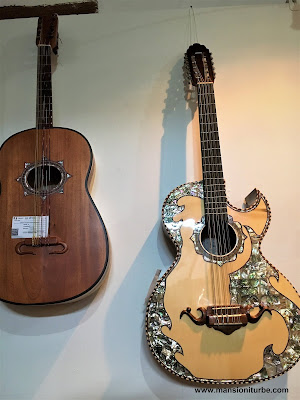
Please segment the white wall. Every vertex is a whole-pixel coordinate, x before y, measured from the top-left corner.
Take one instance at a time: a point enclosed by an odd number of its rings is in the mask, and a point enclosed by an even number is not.
[[[189,399],[217,399],[218,394],[195,394],[194,386],[167,375],[152,358],[144,339],[144,298],[157,267],[165,271],[174,259],[163,236],[160,220],[161,206],[169,191],[180,184],[197,178],[197,150],[193,149],[192,113],[185,103],[182,79],[183,54],[190,43],[188,39],[188,1],[161,1],[113,0],[102,2],[100,15],[60,16],[60,54],[57,68],[53,76],[55,125],[73,128],[83,133],[91,143],[95,155],[97,170],[92,194],[106,225],[110,240],[110,272],[98,293],[75,304],[32,308],[0,304],[0,399],[4,400]],[[237,206],[254,187],[259,188],[269,200],[272,211],[272,223],[262,246],[263,254],[290,279],[296,288],[300,289],[299,266],[299,117],[300,12],[292,14],[283,0],[249,6],[250,1],[212,2],[215,6],[208,9],[207,2],[194,2],[198,39],[213,52],[217,74],[215,86],[224,171],[229,200]],[[36,19],[0,21],[0,142],[14,133],[35,126]],[[289,388],[289,394],[243,394],[244,399],[299,399],[300,389],[298,365],[283,376],[254,386],[268,388]],[[240,394],[223,394],[222,399],[238,399]]]

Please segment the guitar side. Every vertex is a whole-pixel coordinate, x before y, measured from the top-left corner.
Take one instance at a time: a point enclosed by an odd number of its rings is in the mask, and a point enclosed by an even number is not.
[[[35,157],[35,129],[27,130],[13,135],[2,145],[0,153],[0,179],[1,183],[0,210],[1,219],[0,226],[0,273],[1,277],[0,286],[0,299],[9,303],[32,305],[57,303],[79,299],[97,287],[107,270],[108,254],[108,242],[106,230],[101,217],[89,193],[89,185],[93,163],[93,157],[91,148],[84,136],[73,130],[62,128],[52,128],[47,131],[49,141],[51,145],[50,152],[51,160],[62,165],[68,176],[61,191],[49,195],[47,200],[49,205],[49,235],[57,239],[57,245],[32,246],[22,245],[22,239],[11,238],[12,218],[16,216],[34,216],[35,202],[43,204],[44,200],[39,196],[24,192],[24,188],[18,178],[22,176],[25,163],[34,163]],[[19,244],[20,252],[16,251]],[[62,246],[66,246],[62,252]]]
[[[282,374],[292,367],[299,359],[300,354],[297,339],[299,332],[299,296],[288,280],[263,257],[260,251],[261,241],[267,230],[270,220],[270,208],[262,194],[258,192],[255,203],[245,210],[237,209],[228,203],[228,213],[239,227],[241,240],[232,259],[218,264],[206,261],[197,237],[202,228],[203,206],[203,187],[201,181],[183,185],[172,191],[165,201],[163,208],[163,225],[178,251],[174,263],[158,282],[149,299],[146,317],[147,340],[154,356],[165,369],[182,378],[202,383],[252,383],[272,378]],[[270,312],[265,312],[257,323],[244,326],[228,335],[205,325],[195,325],[200,314],[196,309],[216,303],[212,295],[214,291],[211,277],[217,282],[225,281],[225,290],[217,290],[221,295],[216,304],[240,304],[245,307],[252,306],[254,311],[261,303],[270,308]],[[192,312],[184,311],[188,306]]]

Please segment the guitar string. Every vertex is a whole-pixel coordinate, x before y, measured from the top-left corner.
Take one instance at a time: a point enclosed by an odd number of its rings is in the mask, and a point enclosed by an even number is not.
[[[223,216],[222,212],[218,213],[218,208],[218,204],[222,206],[225,190],[215,190],[215,198],[211,205],[216,208],[212,212],[212,217],[214,222],[216,216],[217,231],[218,233],[217,248],[218,254],[226,255],[230,249],[229,231],[228,224],[226,220],[226,214]],[[211,138],[209,151],[211,158],[210,166],[215,167],[220,164],[220,172],[217,168],[210,175],[214,175],[214,183],[216,183],[220,180],[216,173],[222,173],[222,168],[221,163],[214,163],[214,158],[219,162],[221,159],[220,147],[219,150],[219,154],[217,154],[218,150],[215,143],[218,139],[218,129],[206,129],[211,132]],[[210,127],[217,126],[217,120],[213,121],[212,115],[214,115],[216,120],[216,110],[215,105],[213,102],[214,97],[213,84],[206,85],[203,85],[207,91],[205,91],[206,97],[206,104],[208,104],[207,110],[208,120],[208,128]],[[220,294],[225,300],[227,293],[226,280],[227,276],[224,267],[220,272],[218,269],[218,287],[221,289]],[[228,321],[228,310],[227,301],[219,301],[221,305],[224,306],[226,302],[226,307],[222,307],[221,309],[223,324],[225,320],[223,313],[224,312],[227,317],[227,323]],[[220,230],[220,220],[223,227]],[[217,138],[212,137],[216,134]],[[226,212],[227,210],[227,200],[226,203]],[[231,307],[229,312],[232,313]],[[214,189],[216,189],[216,185],[214,185]],[[221,211],[223,207],[219,207]]]
[[[216,220],[218,236],[217,237],[217,246],[218,254],[223,255],[227,254],[229,249],[228,232],[228,225],[226,221],[226,212],[223,212],[225,208],[227,212],[226,202],[224,203],[224,197],[223,190],[217,190],[215,192],[215,197],[212,202],[215,209],[213,212]],[[226,272],[224,266],[217,267],[220,293],[219,297],[219,302],[222,307],[220,312],[224,324],[225,318],[224,314],[228,315],[226,283],[227,279]],[[209,94],[209,103],[211,103],[209,112],[210,120],[210,126],[213,127],[212,132],[212,137],[215,144],[211,147],[212,149],[216,148],[217,150],[216,142],[219,142],[219,138],[217,126],[217,120],[215,103],[213,102],[214,98],[214,89],[213,83],[208,86]],[[216,150],[211,151],[211,164],[214,170],[215,182],[219,182],[221,178],[217,175],[222,175],[221,154],[219,145],[219,154],[216,154]],[[215,115],[215,119],[211,116]]]
[[[49,84],[51,84],[51,75],[49,81],[49,67],[51,68],[51,64],[49,65],[49,59],[51,56],[50,46],[42,45],[38,45],[38,82],[37,105],[37,125],[35,167],[36,169],[34,185],[34,193],[36,206],[35,217],[35,226],[34,233],[36,245],[41,244],[42,238],[47,237],[47,232],[45,232],[45,222],[42,218],[43,216],[47,216],[47,209],[49,214],[50,205],[47,170],[47,163],[49,167],[50,172],[50,165],[47,161],[50,157],[49,151],[51,115],[51,97],[49,93]]]
[[[225,252],[226,245],[224,237],[224,228],[223,223],[224,219],[223,212],[223,206],[218,185],[220,182],[220,173],[221,168],[217,168],[220,161],[220,157],[216,157],[215,150],[210,150],[211,160],[210,164],[212,167],[215,185],[214,188],[214,196],[212,200],[213,217],[217,226],[216,247],[218,255],[223,255]],[[211,83],[207,88],[209,95],[209,103],[211,103],[209,111],[209,121],[210,121],[212,144],[211,149],[220,148],[219,143],[219,138],[217,126],[216,114],[214,98],[213,83]],[[225,292],[223,284],[225,280],[224,268],[215,263],[214,267],[216,268],[218,277],[219,299],[218,304],[224,306]],[[221,314],[222,321],[224,319],[222,309],[216,314]],[[214,114],[215,118],[212,118]]]
[[[41,245],[42,236],[43,214],[42,210],[43,206],[41,197],[43,188],[44,180],[44,144],[45,138],[44,131],[46,120],[46,109],[45,86],[45,49],[44,45],[41,45],[41,58],[40,62],[41,68],[41,77],[40,96],[39,98],[41,103],[40,112],[40,147],[39,162],[40,166],[39,169],[38,192],[38,201],[40,206],[39,215],[39,240],[38,244]]]
[[[39,111],[39,97],[40,75],[40,48],[38,45],[37,58],[37,78],[36,99],[36,121],[35,140],[34,161],[34,196],[33,200],[34,206],[33,227],[32,240],[32,244],[34,247],[35,243],[36,230],[37,204],[36,194],[37,190],[37,159],[38,153],[37,155],[38,147],[38,141],[39,117],[38,119]]]
[[[221,236],[221,229],[218,216],[217,204],[216,204],[219,179],[215,166],[213,155],[213,149],[216,145],[216,132],[215,121],[212,120],[212,116],[210,112],[210,107],[208,107],[208,128],[210,144],[209,151],[209,161],[210,175],[212,178],[212,195],[209,200],[210,200],[209,204],[212,222],[214,226],[214,249],[211,249],[211,253],[213,254],[222,252],[221,245],[222,247]],[[217,291],[218,295],[217,299],[216,306],[222,305],[222,285],[219,266],[215,263],[212,263],[212,268],[214,268],[216,272],[217,279]],[[208,104],[213,102],[211,94],[211,88],[213,83],[209,82],[206,86],[206,91],[208,100]],[[217,323],[219,326],[220,320],[220,315],[219,310],[215,307],[215,314],[217,317]]]
[[[43,135],[44,113],[44,92],[43,87],[44,73],[43,60],[44,62],[43,56],[44,48],[42,45],[40,48],[40,92],[39,96],[40,104],[40,116],[39,121],[40,127],[39,131],[40,141],[39,145],[38,164],[39,164],[38,171],[37,194],[37,200],[39,205],[38,226],[38,244],[40,244],[41,228],[41,208],[42,206],[40,198],[40,190],[42,183],[43,159],[42,161],[43,141]]]
[[[217,238],[217,242],[216,246],[218,254],[225,255],[229,253],[231,249],[229,230],[229,226],[227,210],[227,201],[224,179],[222,184],[218,183],[221,178],[217,176],[218,172],[222,174],[222,164],[214,161],[221,161],[221,154],[220,147],[215,146],[215,142],[219,140],[218,130],[211,129],[214,125],[217,126],[217,121],[215,103],[214,106],[211,98],[214,97],[213,84],[203,84],[199,83],[198,98],[198,102],[201,114],[203,106],[201,99],[201,94],[205,96],[208,110],[204,115],[208,115],[208,118],[201,123],[207,126],[207,131],[212,133],[207,135],[208,137],[208,142],[204,141],[203,149],[208,151],[210,158],[210,165],[217,167],[210,171],[209,175],[213,184],[213,193],[216,195],[214,199],[208,199],[207,203],[210,211],[207,214],[212,221],[207,220],[211,247],[212,249],[211,234],[211,225],[213,225],[214,234],[217,230],[217,236],[215,233],[215,238]],[[220,310],[223,316],[222,315],[223,324],[225,321],[225,315],[228,323],[229,319],[229,315],[239,313],[239,318],[234,317],[234,322],[237,318],[240,322],[240,317],[239,310],[232,311],[234,310],[230,306],[230,300],[227,301],[229,290],[226,283],[228,278],[224,267],[220,267],[222,269],[218,275],[218,279],[217,286],[221,289],[219,295],[226,301],[220,302],[221,306]],[[209,197],[207,185],[204,185],[204,193]],[[201,92],[202,85],[204,88],[204,93]],[[213,113],[215,116],[215,121],[212,120]],[[206,147],[206,143],[210,143],[210,146]],[[223,285],[220,286],[220,278]],[[224,207],[226,210],[223,214],[223,209]],[[220,168],[218,170],[218,164],[220,164]],[[218,191],[217,187],[222,187]],[[211,87],[211,91],[207,90]],[[207,179],[203,180],[207,183]],[[212,201],[209,207],[210,200]]]
[[[200,92],[200,99],[199,104],[201,104],[202,130],[202,142],[204,145],[203,147],[207,154],[211,153],[211,140],[207,122],[207,94],[205,90],[208,84],[203,83],[199,84]],[[208,194],[207,196],[208,188],[208,178],[209,180],[209,186],[213,189],[213,178],[211,175],[210,178],[205,177],[204,182],[204,195],[206,208],[205,223],[207,226],[209,241],[210,248],[209,249],[212,253],[213,243],[213,236],[216,236],[216,229],[212,213],[209,213],[208,204]],[[215,267],[213,263],[210,263],[211,267],[210,269],[212,277],[213,303],[216,304],[219,302],[218,297],[218,292],[217,287],[219,287],[218,276],[218,271],[213,267]],[[218,321],[216,310],[214,307],[214,312]],[[205,157],[203,163],[205,165]]]
[[[224,180],[223,181],[223,188],[222,195],[224,200],[223,202],[226,212],[224,216],[221,216],[222,226],[222,234],[224,238],[224,251],[223,253],[224,255],[229,253],[231,249],[230,237],[229,232],[229,224],[227,210],[227,199]],[[232,309],[230,306],[230,298],[227,302],[229,291],[229,287],[227,287],[228,278],[228,274],[224,266],[226,263],[221,266],[223,273],[223,280],[224,298],[226,301],[224,302],[226,307],[225,308],[226,315],[232,314]],[[223,174],[223,170],[221,162],[221,150],[219,146],[220,168],[222,171],[222,176]],[[217,120],[217,115],[216,118]],[[228,316],[227,319],[228,321]]]
[[[213,196],[209,196],[209,202],[208,202],[212,215],[212,219],[214,226],[214,235],[215,249],[211,251],[213,255],[216,250],[217,254],[220,252],[220,240],[221,234],[219,220],[216,215],[217,211],[216,199],[217,199],[218,178],[214,163],[213,154],[213,149],[215,145],[215,137],[216,133],[215,128],[215,124],[212,119],[211,110],[211,106],[209,105],[212,101],[211,90],[212,83],[209,82],[205,87],[207,96],[208,110],[207,109],[208,121],[208,129],[210,142],[209,153],[209,166],[210,174],[213,178]],[[218,268],[215,263],[212,263],[212,267],[216,270],[217,279],[218,295],[218,299],[217,304],[221,303],[222,292],[221,291],[220,272]]]
[[[45,182],[44,174],[45,168],[45,137],[47,126],[47,88],[46,90],[47,73],[46,68],[47,70],[46,62],[47,64],[46,53],[46,49],[43,45],[42,65],[43,71],[43,79],[42,86],[43,84],[42,93],[43,108],[42,119],[43,123],[42,130],[42,141],[41,162],[42,166],[41,170],[40,193],[39,199],[41,206],[41,221],[40,240],[40,244],[42,243],[43,229],[44,204],[43,201],[43,194]]]
[[[207,150],[206,161],[204,158],[205,169],[204,167],[204,171],[207,180],[209,176],[210,188],[214,189],[214,177],[211,171],[211,168],[207,168],[212,165],[209,161],[207,164],[207,160],[211,160],[211,154],[212,142],[211,138],[212,134],[210,131],[208,103],[209,103],[208,88],[209,83],[205,83],[201,85],[202,93],[202,102],[204,110],[203,116],[204,121],[205,143],[207,144],[206,148]],[[209,196],[207,186],[206,189],[205,200],[206,208],[206,213],[208,217],[209,238],[210,246],[209,252],[213,254],[214,240],[217,234],[217,228],[214,220],[213,211],[211,208]],[[211,270],[213,273],[213,280],[214,284],[213,289],[215,293],[215,303],[216,305],[219,301],[218,297],[219,293],[219,287],[218,270],[215,269],[214,263],[210,262]]]
[[[218,246],[219,254],[225,256],[229,251],[230,247],[228,227],[227,204],[227,200],[225,194],[225,188],[220,187],[223,189],[216,191],[215,205],[216,209],[216,217],[218,225],[220,226],[218,238]],[[220,304],[222,305],[221,312],[223,323],[225,319],[224,313],[227,317],[229,312],[228,307],[229,305],[227,300],[228,296],[228,291],[226,286],[227,280],[227,275],[226,270],[224,264],[218,268],[221,288],[220,293],[221,297]],[[213,150],[212,156],[216,156],[215,158],[216,162],[211,164],[215,164],[216,174],[223,175],[221,159],[221,152],[219,142],[219,135],[218,131],[217,120],[216,108],[215,103],[213,109],[215,117],[215,134],[216,138],[214,139],[218,142],[218,146],[213,146],[219,149],[216,151],[220,154],[216,154]],[[214,100],[214,89],[213,84],[210,87],[211,96]],[[220,181],[220,177],[217,177],[217,182]],[[220,210],[218,214],[218,209]],[[228,316],[227,319],[228,322]]]
[[[45,172],[46,176],[45,201],[45,212],[48,217],[48,232],[45,232],[46,236],[46,241],[49,245],[50,215],[50,204],[51,198],[50,200],[51,183],[50,148],[50,141],[52,122],[52,77],[51,72],[52,74],[51,61],[51,54],[52,50],[50,44],[45,48],[47,55],[47,92],[48,106],[47,111],[48,109],[47,118],[47,131],[46,152],[45,156],[48,161],[48,167]],[[47,173],[48,170],[48,175]],[[49,181],[49,186],[48,184]]]
[[[43,196],[44,176],[45,161],[44,157],[45,135],[45,129],[47,122],[46,100],[45,79],[46,81],[45,60],[45,47],[44,45],[41,47],[42,53],[41,63],[42,67],[42,83],[41,94],[40,98],[42,103],[41,122],[41,161],[39,186],[39,201],[41,206],[40,219],[40,243],[41,245],[42,237],[43,205],[42,194]]]
[[[221,229],[220,218],[218,214],[218,185],[220,180],[218,175],[219,173],[216,167],[214,159],[214,152],[212,149],[216,146],[217,142],[217,135],[216,122],[212,119],[211,106],[208,106],[208,114],[210,137],[211,142],[210,151],[210,172],[213,177],[213,196],[211,196],[211,200],[210,207],[212,210],[212,216],[213,222],[216,227],[215,232],[215,239],[216,243],[215,246],[215,250],[218,255],[223,252],[222,241],[222,233]],[[218,287],[218,305],[223,304],[222,299],[223,295],[222,290],[222,274],[218,265],[215,262],[213,266],[216,270]],[[213,83],[211,82],[206,86],[208,100],[208,104],[213,103],[214,99],[212,95],[212,91]]]
[[[219,220],[216,214],[217,212],[217,206],[216,201],[217,197],[218,179],[213,156],[213,149],[216,145],[215,134],[216,136],[215,124],[212,118],[211,111],[211,106],[209,105],[212,101],[211,91],[212,83],[210,82],[205,85],[206,101],[208,105],[207,110],[207,118],[208,122],[207,129],[210,142],[209,151],[209,175],[213,178],[211,183],[213,183],[211,196],[208,196],[209,200],[208,202],[209,206],[209,210],[212,215],[212,222],[214,226],[214,249],[210,249],[213,255],[216,251],[218,255],[221,251],[220,247],[221,243],[221,234]],[[220,271],[218,267],[215,263],[212,263],[212,268],[215,269],[217,278],[217,286],[218,296],[217,305],[221,303],[222,294],[222,290],[220,278]],[[218,312],[215,313],[218,315]]]
[[[46,237],[46,241],[49,245],[50,215],[50,201],[51,181],[51,177],[50,170],[51,172],[50,159],[50,129],[52,126],[52,84],[51,77],[52,79],[51,72],[52,74],[51,67],[51,46],[47,46],[46,50],[47,54],[47,95],[48,103],[47,126],[47,131],[46,154],[45,156],[48,161],[48,167],[45,172],[46,176],[46,183],[45,194],[46,198],[45,200],[46,216],[48,216],[48,232],[45,232]],[[49,186],[47,185],[49,181]],[[48,175],[47,173],[48,170]]]
[[[204,157],[204,152],[206,153],[208,149],[207,141],[205,140],[204,129],[203,117],[204,113],[203,106],[203,102],[201,96],[202,96],[202,92],[201,88],[203,84],[199,83],[197,88],[198,90],[198,101],[199,111],[200,133],[200,141],[202,148],[205,151],[202,151],[202,157]],[[216,303],[216,294],[215,285],[216,283],[214,274],[214,270],[212,267],[211,270],[212,278],[213,302]],[[211,226],[209,222],[209,216],[205,214],[205,225],[207,225],[208,235],[210,243],[210,246],[212,246],[211,239],[212,235],[211,234]],[[206,201],[205,195],[206,189],[206,184],[207,182],[204,175],[203,177],[204,195],[204,207],[205,209]],[[204,160],[202,158],[202,164],[204,164]],[[203,168],[203,174],[204,172],[204,168]],[[209,293],[208,296],[209,298]]]
[[[37,131],[36,154],[36,165],[35,184],[34,193],[36,205],[36,210],[34,220],[35,220],[34,239],[34,245],[39,246],[40,225],[41,221],[40,219],[41,207],[39,196],[39,189],[41,178],[40,156],[41,150],[40,150],[42,138],[41,135],[42,120],[43,108],[43,99],[41,104],[42,87],[43,75],[42,57],[43,51],[42,46],[38,46],[38,55],[39,59],[38,64],[38,72],[39,76],[38,83],[38,106],[37,111],[38,109],[37,122]]]
[[[203,127],[204,150],[205,149],[207,154],[204,157],[204,164],[208,164],[205,162],[205,158],[210,158],[211,154],[212,145],[213,141],[211,139],[210,125],[207,119],[210,118],[209,113],[209,107],[208,105],[210,101],[207,90],[209,84],[203,83],[205,84],[200,84],[200,96],[203,96],[200,100],[202,105]],[[210,174],[209,178],[205,176],[205,187],[204,194],[205,192],[206,216],[207,220],[206,221],[208,232],[210,248],[210,252],[213,253],[213,237],[216,237],[216,226],[214,222],[214,216],[212,210],[210,209],[209,202],[208,185],[213,192],[215,188],[214,181],[214,177],[212,173],[205,168],[204,167],[206,175]],[[214,305],[219,303],[218,295],[220,286],[218,275],[218,271],[215,267],[214,263],[210,263],[211,267],[212,283]],[[216,308],[213,308],[217,323],[219,322],[217,313]],[[209,186],[208,183],[208,178],[209,180]]]
[[[47,216],[48,194],[48,189],[47,168],[48,170],[47,164],[49,165],[48,159],[49,160],[47,152],[47,147],[49,131],[49,78],[48,73],[49,75],[48,67],[49,62],[48,55],[48,46],[45,46],[45,103],[45,120],[44,143],[43,156],[44,164],[44,168],[43,173],[45,181],[45,185],[43,188],[43,197],[42,201],[43,207],[43,215]],[[47,235],[44,229],[43,231],[46,244],[47,238],[46,240]]]
[[[215,124],[212,119],[210,103],[212,103],[211,93],[211,89],[212,83],[208,82],[205,86],[205,91],[206,103],[208,104],[206,112],[207,118],[207,129],[209,141],[209,149],[208,154],[209,160],[208,164],[209,168],[209,175],[212,179],[212,192],[213,196],[207,196],[208,198],[209,213],[212,214],[210,218],[212,222],[214,235],[213,236],[213,248],[210,250],[213,255],[215,252],[219,253],[220,249],[219,250],[220,236],[221,234],[220,229],[220,225],[217,217],[216,216],[216,202],[218,178],[217,174],[214,167],[213,153],[213,149],[215,145]],[[220,273],[219,269],[214,262],[211,267],[215,270],[216,279],[217,293],[217,299],[216,303],[217,305],[221,303],[222,291],[221,293],[222,285],[221,287]],[[218,317],[218,312],[216,312],[216,313]],[[219,322],[219,319],[216,320]]]
[[[222,234],[224,238],[224,250],[223,255],[228,254],[231,250],[231,246],[229,230],[230,229],[227,211],[227,199],[224,179],[223,182],[221,197],[224,199],[223,202],[226,213],[221,217],[222,225]],[[228,300],[229,290],[229,286],[227,286],[228,280],[228,274],[223,266],[227,264],[226,263],[221,266],[223,273],[223,279],[224,299]],[[225,311],[227,316],[233,314],[233,310],[230,306],[231,304],[230,295],[229,297],[229,301],[225,301],[225,306],[226,304]],[[221,159],[221,150],[219,145],[219,150],[220,168],[223,174]],[[216,108],[215,107],[216,122],[217,120]],[[214,90],[213,85],[211,90]],[[219,140],[219,133],[218,138]],[[227,319],[228,322],[228,316]]]
[[[43,93],[45,107],[44,105],[44,117],[43,136],[43,140],[42,159],[43,165],[42,174],[43,180],[41,190],[41,194],[40,199],[42,211],[42,217],[41,219],[44,223],[43,219],[45,211],[45,203],[46,199],[44,199],[44,197],[45,187],[47,183],[45,177],[45,165],[46,167],[45,156],[46,140],[47,136],[48,120],[47,97],[47,60],[47,55],[46,46],[44,46],[43,69],[44,67],[44,95]],[[42,240],[42,236],[44,236],[44,231],[45,230],[41,229],[41,242]]]

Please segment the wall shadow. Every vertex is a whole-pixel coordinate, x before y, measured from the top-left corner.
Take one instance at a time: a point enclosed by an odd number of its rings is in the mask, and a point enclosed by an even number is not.
[[[173,68],[170,75],[163,114],[163,128],[164,132],[161,142],[161,157],[160,180],[158,219],[151,232],[113,299],[108,312],[108,318],[104,321],[105,327],[104,343],[106,350],[106,358],[111,374],[111,382],[107,389],[103,398],[108,399],[117,397],[116,386],[120,385],[120,399],[127,398],[125,394],[121,392],[122,385],[128,385],[128,381],[133,382],[139,382],[139,376],[143,382],[145,373],[143,369],[147,367],[140,364],[141,338],[145,336],[144,330],[145,308],[145,297],[157,269],[165,270],[173,263],[175,253],[164,235],[161,224],[161,207],[165,198],[172,189],[186,181],[186,127],[191,120],[191,111],[186,106],[183,87],[183,59],[179,59]],[[150,389],[149,394],[137,392],[134,398],[144,399],[153,397],[151,385],[148,381]],[[134,388],[131,388],[131,398],[133,398]],[[124,371],[123,365],[128,365],[128,369]],[[115,361],[119,359],[123,360],[121,364]],[[156,96],[155,89],[152,95]]]

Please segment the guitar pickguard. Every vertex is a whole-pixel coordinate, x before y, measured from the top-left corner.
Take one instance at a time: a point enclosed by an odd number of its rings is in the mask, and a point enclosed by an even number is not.
[[[179,264],[183,254],[183,246],[184,240],[181,233],[185,223],[185,218],[180,218],[184,213],[184,207],[179,200],[186,196],[191,196],[203,198],[203,190],[201,181],[182,185],[170,193],[163,206],[163,222],[166,229],[177,249],[177,257],[173,264],[158,282],[150,297],[147,309],[146,322],[147,338],[151,351],[162,366],[174,374],[185,379],[203,383],[252,383],[272,378],[282,374],[292,367],[300,358],[299,338],[300,324],[299,307],[299,298],[296,291],[288,282],[262,255],[260,251],[260,243],[268,227],[270,219],[270,209],[264,197],[257,191],[257,202],[251,207],[245,210],[239,210],[229,205],[228,213],[232,214],[234,221],[238,216],[243,228],[244,232],[248,237],[245,242],[251,242],[250,253],[239,268],[229,274],[229,292],[231,304],[238,304],[244,307],[250,306],[257,307],[263,305],[272,310],[272,315],[266,316],[262,324],[269,324],[272,318],[282,332],[283,339],[277,346],[271,342],[262,351],[263,362],[261,368],[244,377],[213,378],[200,376],[187,367],[185,360],[189,353],[183,350],[182,339],[174,340],[172,336],[173,323],[167,311],[165,303],[169,277]],[[247,218],[250,212],[256,210],[258,217],[254,215],[252,227],[245,227]],[[199,358],[201,363],[201,350],[198,355],[194,353],[194,358]],[[190,329],[210,329],[202,326]],[[215,335],[225,335],[221,332],[214,332]],[[192,230],[197,231],[197,222]],[[221,344],[223,338],[219,336]],[[247,358],[242,362],[247,363]],[[242,327],[239,332],[246,328]],[[195,242],[190,241],[195,246]],[[189,303],[184,306],[189,307]],[[189,316],[184,316],[187,320]]]

